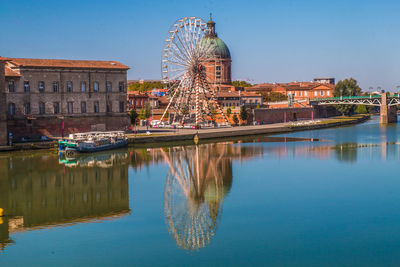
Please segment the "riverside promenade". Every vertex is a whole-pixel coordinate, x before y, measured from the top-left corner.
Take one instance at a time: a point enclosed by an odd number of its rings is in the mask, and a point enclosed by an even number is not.
[[[170,129],[160,128],[150,129],[151,133],[149,136],[145,134],[146,127],[139,127],[138,129],[140,133],[136,135],[134,134],[128,134],[129,143],[134,145],[141,144],[162,143],[175,142],[192,141],[196,142],[202,140],[221,139],[240,137],[244,137],[256,135],[264,135],[286,133],[300,131],[342,126],[360,123],[370,118],[370,115],[357,115],[359,116],[345,117],[336,117],[311,121],[292,122],[271,124],[250,126],[244,126],[221,128],[195,129]]]
[[[246,137],[257,135],[268,135],[286,133],[309,130],[337,127],[360,123],[369,119],[370,115],[359,115],[350,117],[335,117],[324,119],[318,119],[313,122],[309,121],[292,122],[249,126],[242,126],[222,128],[194,129],[180,129],[158,128],[149,128],[151,135],[146,135],[147,127],[138,127],[138,134],[127,133],[129,144],[134,146],[138,145],[151,146],[151,144],[173,144],[179,142],[189,142],[196,143],[200,141]],[[52,141],[40,142],[16,143],[11,146],[0,146],[0,152],[4,152],[22,150],[49,149],[57,148],[57,140],[50,140]]]

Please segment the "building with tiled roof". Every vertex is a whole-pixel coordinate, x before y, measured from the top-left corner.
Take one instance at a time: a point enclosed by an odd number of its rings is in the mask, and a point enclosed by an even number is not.
[[[129,120],[126,110],[127,71],[129,67],[116,61],[75,60],[53,59],[6,58],[0,57],[1,72],[0,81],[0,88],[4,96],[4,104],[8,130],[15,141],[21,138],[28,140],[45,136],[51,137],[74,132],[81,132],[95,130],[123,130],[128,124]],[[64,130],[61,128],[64,121]]]
[[[8,61],[10,65],[17,68],[20,67],[29,68],[27,67],[44,68],[56,68],[79,69],[107,69],[124,70],[128,70],[129,67],[118,62],[114,61],[105,61],[83,60],[75,60],[53,59],[43,59],[21,58],[10,58],[6,61]]]
[[[291,82],[289,83],[263,83],[255,85],[251,87],[246,87],[245,90],[247,92],[252,92],[261,93],[267,95],[273,92],[282,94],[286,96],[293,95],[295,99],[319,98],[332,97],[333,95],[335,85],[331,83],[325,82]]]

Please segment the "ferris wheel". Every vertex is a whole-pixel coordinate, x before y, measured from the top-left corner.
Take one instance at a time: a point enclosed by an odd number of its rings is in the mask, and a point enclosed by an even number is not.
[[[206,33],[206,24],[201,18],[193,17],[185,17],[177,20],[170,28],[163,45],[161,64],[161,71],[162,81],[165,85],[166,89],[166,93],[169,100],[168,104],[161,118],[165,118],[166,114],[171,112],[169,119],[172,124],[177,123],[181,124],[192,123],[197,126],[210,120],[215,119],[210,115],[221,114],[225,124],[229,124],[227,119],[217,101],[213,90],[207,82],[205,67],[200,63],[214,48],[206,43],[201,41]]]
[[[191,17],[183,17],[185,18],[178,19],[170,28],[165,39],[163,48],[161,69],[162,81],[167,84],[182,79],[185,73],[192,63],[193,57],[198,44],[204,35],[206,28],[206,23],[201,18]]]

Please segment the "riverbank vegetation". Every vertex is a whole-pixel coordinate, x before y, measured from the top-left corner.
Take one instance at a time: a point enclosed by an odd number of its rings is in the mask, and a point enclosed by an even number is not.
[[[357,96],[361,95],[362,91],[362,89],[358,86],[357,81],[353,78],[346,78],[348,79],[341,80],[337,83],[335,87],[334,94],[335,97],[352,96]],[[337,105],[336,107],[338,111],[342,113],[342,115],[347,115],[347,116],[351,115],[355,113],[356,106],[354,105]]]

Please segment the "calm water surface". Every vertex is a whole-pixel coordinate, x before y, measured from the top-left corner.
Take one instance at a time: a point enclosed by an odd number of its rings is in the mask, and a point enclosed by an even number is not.
[[[400,145],[399,126],[380,127],[377,119],[356,126],[296,133],[269,138],[261,137],[246,140],[193,146],[144,149],[130,149],[88,156],[61,162],[55,152],[16,153],[8,155],[0,155],[0,206],[9,215],[0,219],[0,266],[64,266],[167,265],[171,266],[196,265],[230,265],[309,266],[400,265]]]

